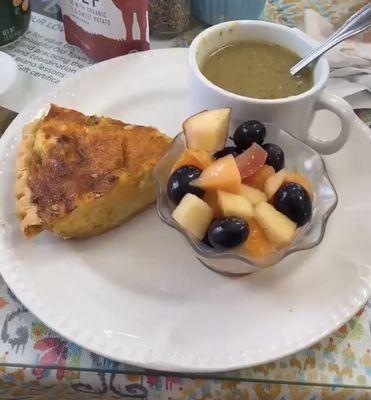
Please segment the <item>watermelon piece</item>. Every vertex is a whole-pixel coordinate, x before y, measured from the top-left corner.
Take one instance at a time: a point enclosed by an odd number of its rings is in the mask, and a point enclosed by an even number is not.
[[[267,157],[267,153],[261,146],[254,142],[252,145],[235,159],[242,179],[248,178],[257,172],[261,168],[262,168],[266,161]]]
[[[275,171],[273,167],[270,166],[265,164],[255,173],[249,177],[244,179],[243,182],[249,186],[253,187],[260,190],[260,191],[264,191],[265,183],[269,177],[275,175]]]

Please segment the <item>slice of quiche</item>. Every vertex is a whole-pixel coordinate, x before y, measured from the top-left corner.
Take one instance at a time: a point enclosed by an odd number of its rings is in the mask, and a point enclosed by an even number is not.
[[[51,105],[50,111],[45,117],[26,126],[16,162],[16,181],[15,185],[16,213],[21,222],[21,229],[26,237],[30,238],[44,230],[49,230],[63,238],[86,237],[99,234],[123,222],[143,209],[155,200],[155,187],[152,177],[153,168],[170,147],[171,139],[154,128],[127,124],[120,121],[104,117],[88,116],[73,110]]]

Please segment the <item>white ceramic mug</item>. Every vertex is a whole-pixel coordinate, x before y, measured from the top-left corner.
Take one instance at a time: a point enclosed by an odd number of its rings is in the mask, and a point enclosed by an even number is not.
[[[223,107],[232,107],[232,129],[236,128],[238,124],[246,120],[253,119],[273,123],[277,125],[308,144],[322,154],[332,154],[341,149],[347,141],[351,127],[351,122],[354,118],[353,110],[347,102],[328,91],[325,87],[329,74],[329,66],[326,58],[321,58],[314,67],[314,86],[307,91],[298,95],[280,99],[254,99],[229,92],[217,86],[211,82],[201,73],[200,68],[210,54],[216,50],[231,43],[246,40],[257,40],[276,43],[292,50],[301,56],[305,55],[317,45],[315,41],[298,29],[272,23],[260,21],[235,21],[224,23],[208,28],[197,36],[191,44],[189,56],[190,68],[190,102],[191,112],[195,113],[207,109]],[[315,137],[309,136],[309,130],[315,111],[325,109],[335,113],[341,119],[341,131],[335,139],[327,140],[320,137],[322,132]]]

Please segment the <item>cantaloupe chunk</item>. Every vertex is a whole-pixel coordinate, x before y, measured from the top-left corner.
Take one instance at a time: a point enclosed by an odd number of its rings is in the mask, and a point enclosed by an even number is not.
[[[249,233],[248,238],[244,244],[244,248],[246,252],[249,256],[258,258],[265,257],[272,253],[274,249],[270,243],[265,235],[263,230],[253,217],[248,220],[249,229]]]
[[[275,175],[275,171],[273,167],[268,165],[264,165],[264,166],[260,168],[257,172],[248,178],[243,179],[243,183],[245,183],[248,185],[260,190],[260,191],[264,191],[265,182],[266,182],[268,178],[274,175]]]
[[[205,169],[197,179],[191,182],[191,185],[198,187],[206,191],[215,190],[222,190],[236,194],[240,192],[241,184],[241,178],[240,173],[234,158],[232,155],[228,155],[213,162],[210,166]]]
[[[209,166],[213,161],[211,155],[207,152],[203,150],[197,149],[186,149],[180,156],[173,166],[172,172],[179,168],[183,166],[190,165],[194,166],[202,170]]]
[[[186,138],[188,148],[193,149],[201,149],[213,153],[224,148],[228,135],[231,111],[230,107],[229,108],[218,109],[203,111],[187,119],[183,124],[183,128]]]

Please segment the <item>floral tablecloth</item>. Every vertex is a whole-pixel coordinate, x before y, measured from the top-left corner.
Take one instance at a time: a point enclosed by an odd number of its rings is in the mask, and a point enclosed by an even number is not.
[[[264,365],[236,372],[190,377],[172,375],[166,376],[132,367],[106,359],[91,353],[60,337],[40,322],[21,304],[7,288],[4,282],[0,280],[0,399],[94,399],[98,398],[189,399],[254,399],[258,398],[283,400],[288,399],[315,399],[319,396],[334,396],[338,399],[371,399],[371,303],[367,304],[350,322],[328,338],[293,356]]]
[[[152,399],[264,399],[284,400],[289,399],[310,400],[319,399],[371,399],[371,303],[367,304],[350,322],[334,334],[312,347],[285,359],[237,372],[193,377],[161,374],[151,371],[145,371],[105,359],[89,352],[62,338],[46,327],[22,305],[16,299],[0,278],[0,399],[32,400],[37,399]],[[268,0],[264,18],[292,26],[301,26],[304,7],[314,8],[336,24],[340,24],[348,14],[369,1],[351,0]],[[38,7],[44,7],[46,12],[53,13],[55,9],[54,0],[38,0]],[[174,41],[175,45],[189,40],[200,27],[198,23],[186,34]],[[371,111],[358,111],[362,119],[371,124]]]

